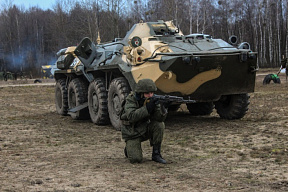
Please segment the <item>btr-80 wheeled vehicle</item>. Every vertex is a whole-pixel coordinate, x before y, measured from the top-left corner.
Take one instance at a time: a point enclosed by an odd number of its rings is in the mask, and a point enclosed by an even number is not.
[[[104,44],[99,43],[95,45],[89,38],[84,38],[77,47],[70,47],[63,49],[58,52],[57,66],[59,70],[55,71],[56,86],[55,93],[57,112],[62,115],[70,114],[73,119],[83,119],[90,118],[96,125],[104,125],[110,123],[117,129],[121,129],[121,121],[119,117],[122,107],[122,102],[140,79],[149,78],[154,81],[158,89],[157,94],[183,97],[184,101],[196,101],[186,103],[187,108],[192,115],[209,115],[215,107],[221,118],[228,119],[238,119],[243,117],[248,109],[249,101],[248,93],[254,91],[257,66],[257,54],[251,51],[248,43],[242,43],[236,47],[236,36],[230,37],[230,44],[220,39],[213,39],[210,35],[198,34],[185,35],[170,21],[159,21],[157,22],[142,22],[134,25],[123,39],[116,39],[112,42]],[[170,110],[177,110],[181,103],[177,102],[170,105]]]

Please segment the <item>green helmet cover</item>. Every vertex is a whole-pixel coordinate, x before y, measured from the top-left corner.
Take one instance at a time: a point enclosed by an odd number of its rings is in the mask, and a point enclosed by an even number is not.
[[[157,88],[154,82],[152,81],[154,80],[148,79],[143,79],[139,80],[137,84],[136,83],[135,92],[139,93],[152,92],[158,91],[157,90]]]

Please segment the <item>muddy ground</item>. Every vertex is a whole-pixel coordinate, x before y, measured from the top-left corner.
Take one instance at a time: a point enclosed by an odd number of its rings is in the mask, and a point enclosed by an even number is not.
[[[269,73],[263,70],[258,72],[255,93],[250,94],[250,104],[248,113],[243,119],[231,121],[220,119],[215,111],[209,116],[194,117],[189,114],[183,105],[178,113],[170,114],[166,122],[166,130],[163,143],[163,157],[169,162],[165,166],[151,161],[151,149],[148,142],[143,143],[144,162],[140,164],[130,164],[123,154],[124,143],[121,139],[121,133],[110,126],[97,126],[89,121],[79,121],[73,120],[68,116],[60,116],[56,114],[54,102],[54,85],[10,87],[0,87],[0,191],[51,191],[55,192],[82,191],[191,191],[288,191],[288,84],[285,80],[285,76],[281,75],[282,84],[276,84],[262,85],[263,75]],[[8,81],[0,84],[12,84],[25,83]],[[277,72],[277,68],[273,72]]]

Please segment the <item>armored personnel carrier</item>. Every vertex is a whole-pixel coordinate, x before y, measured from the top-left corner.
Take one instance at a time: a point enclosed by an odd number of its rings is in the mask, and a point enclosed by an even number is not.
[[[56,82],[55,95],[57,112],[62,115],[70,114],[73,119],[84,119],[91,118],[92,122],[98,125],[112,124],[117,130],[121,129],[121,121],[119,117],[122,108],[121,104],[129,92],[134,89],[135,85],[140,79],[149,78],[154,81],[158,89],[157,94],[182,97],[187,100],[192,100],[196,102],[186,102],[187,108],[192,115],[209,115],[215,107],[220,117],[226,119],[238,119],[243,117],[248,109],[249,101],[249,93],[254,91],[255,79],[257,68],[257,53],[251,51],[249,43],[244,42],[236,47],[237,39],[234,35],[230,39],[230,44],[220,39],[213,39],[210,35],[200,34],[185,35],[170,21],[160,21],[135,24],[123,39],[116,39],[112,42],[104,44],[95,44],[88,38],[84,38],[78,46],[65,48],[58,52],[57,69],[54,75]],[[171,103],[170,110],[177,110],[181,103]]]

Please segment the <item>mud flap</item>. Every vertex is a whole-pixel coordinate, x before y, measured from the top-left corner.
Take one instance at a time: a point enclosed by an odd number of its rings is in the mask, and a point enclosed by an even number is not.
[[[92,61],[93,62],[97,55],[96,47],[92,41],[87,37],[83,38],[79,45],[76,48],[74,52],[78,57],[81,62],[83,63],[86,68],[91,65]]]
[[[88,102],[86,102],[82,104],[68,110],[68,114],[70,115],[77,112],[78,111],[79,111],[87,107],[88,107]]]

